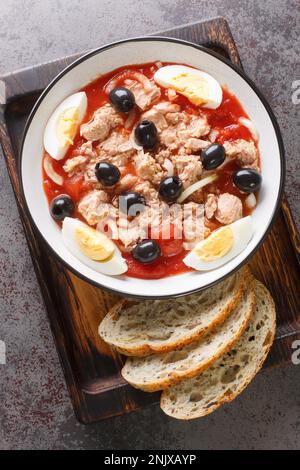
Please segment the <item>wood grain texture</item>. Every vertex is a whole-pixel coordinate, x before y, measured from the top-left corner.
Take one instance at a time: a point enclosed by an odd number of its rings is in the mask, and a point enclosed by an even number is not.
[[[64,267],[49,251],[28,219],[20,189],[19,177],[16,167],[23,129],[28,115],[40,93],[61,70],[82,54],[78,54],[2,77],[6,85],[6,103],[0,105],[0,137],[8,168],[37,277],[42,291],[56,345],[59,353],[76,416],[81,422],[88,423],[111,416],[131,411],[158,401],[159,394],[147,394],[134,389],[124,382],[119,373],[124,359],[103,342],[97,334],[98,324],[111,306],[118,300],[118,296],[96,288],[78,278]],[[300,336],[299,282],[300,278],[299,266],[300,252],[299,237],[287,201],[284,200],[272,230],[263,245],[252,259],[250,265],[256,277],[266,284],[276,301],[278,317],[277,339],[268,360],[268,365],[274,365],[289,361],[292,353],[292,342]],[[166,36],[180,38],[210,47],[232,61],[236,65],[241,66],[239,56],[228,26],[223,17],[170,30],[159,34]]]

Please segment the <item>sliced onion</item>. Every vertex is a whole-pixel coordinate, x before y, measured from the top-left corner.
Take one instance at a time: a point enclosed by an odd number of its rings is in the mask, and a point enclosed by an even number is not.
[[[134,128],[132,132],[130,135],[129,140],[132,145],[133,148],[138,151],[143,151],[143,146],[138,145],[135,140],[134,133]]]
[[[245,200],[245,203],[249,209],[253,209],[256,205],[257,203],[255,195],[252,193],[250,193]]]
[[[136,116],[136,110],[135,108],[130,111],[126,120],[124,126],[125,129],[129,129],[133,124],[135,120]]]
[[[161,61],[156,61],[155,64],[157,68],[158,69],[162,67],[163,67],[163,65]]]
[[[218,176],[217,174],[213,174],[208,176],[207,177],[196,182],[184,190],[180,196],[177,200],[178,203],[181,203],[186,199],[194,192],[200,189],[216,180]]]
[[[52,163],[51,158],[46,155],[44,159],[44,169],[47,175],[52,181],[58,185],[62,186],[64,181],[62,176],[57,173],[54,169]]]
[[[254,138],[257,140],[259,139],[259,133],[257,129],[251,120],[247,119],[249,118],[240,117],[239,120],[240,123],[247,128],[248,128]]]
[[[105,86],[105,92],[108,94],[115,88],[117,87],[119,82],[123,81],[128,78],[133,79],[134,79],[139,82],[143,85],[144,89],[149,91],[152,87],[150,80],[144,75],[141,73],[136,71],[126,70],[122,72],[121,72],[112,78]]]
[[[169,159],[165,159],[163,165],[163,166],[167,171],[167,173],[169,177],[174,175],[174,168],[173,164]]]

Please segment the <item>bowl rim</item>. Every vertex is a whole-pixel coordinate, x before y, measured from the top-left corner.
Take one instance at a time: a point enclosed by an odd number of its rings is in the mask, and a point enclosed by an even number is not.
[[[75,60],[55,76],[43,91],[34,105],[27,119],[22,136],[17,167],[20,181],[20,186],[21,194],[24,200],[24,213],[33,225],[38,234],[54,257],[66,267],[70,271],[82,280],[94,286],[124,297],[139,299],[155,300],[177,298],[195,293],[209,288],[217,284],[236,272],[250,260],[264,242],[272,227],[276,216],[279,210],[282,199],[286,174],[285,175],[286,166],[284,145],[279,125],[270,105],[258,87],[246,74],[243,69],[239,67],[220,54],[204,46],[196,44],[192,42],[181,39],[164,36],[154,35],[156,36],[139,36],[116,41],[92,50],[84,54]],[[245,80],[259,98],[266,110],[272,123],[278,144],[280,160],[280,180],[277,198],[269,223],[261,239],[245,259],[244,259],[233,269],[228,273],[203,287],[195,288],[187,292],[156,296],[136,294],[131,294],[108,287],[87,277],[71,266],[54,250],[45,237],[40,231],[35,222],[28,205],[23,184],[22,169],[23,150],[27,134],[32,121],[40,105],[54,85],[65,75],[71,70],[89,58],[102,52],[126,43],[137,42],[152,42],[159,41],[177,43],[199,50],[212,56],[224,63]]]

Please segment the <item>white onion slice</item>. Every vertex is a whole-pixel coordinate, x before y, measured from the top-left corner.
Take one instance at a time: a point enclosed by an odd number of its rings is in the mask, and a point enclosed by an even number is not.
[[[173,164],[169,159],[165,159],[163,165],[163,166],[167,171],[168,176],[170,177],[174,175],[174,168]]]
[[[253,209],[256,205],[257,203],[255,195],[252,193],[250,193],[245,200],[245,202],[246,206],[250,209]]]
[[[213,175],[208,176],[205,178],[196,182],[184,190],[180,196],[177,200],[178,203],[181,203],[186,199],[194,192],[200,189],[216,180],[218,176],[217,174],[213,174]]]
[[[126,79],[129,74],[131,78],[141,83],[145,90],[147,91],[151,90],[152,86],[150,80],[146,76],[139,72],[135,71],[128,71],[124,70],[126,71],[121,72],[112,78],[105,86],[105,91],[108,95],[117,85],[119,80],[123,80],[122,79],[124,75],[124,80]]]
[[[51,158],[46,155],[44,159],[44,169],[47,175],[52,181],[58,185],[62,186],[63,184],[63,177],[56,172],[53,168]]]
[[[135,120],[136,116],[136,110],[134,107],[134,109],[130,111],[126,120],[124,126],[125,129],[129,129],[133,124]]]
[[[239,121],[240,123],[247,128],[248,128],[254,138],[257,140],[259,139],[259,134],[257,129],[251,120],[247,118],[241,117],[240,116]]]
[[[134,128],[132,132],[130,135],[129,140],[132,145],[133,148],[138,151],[143,151],[143,146],[138,145],[135,140],[134,133]]]

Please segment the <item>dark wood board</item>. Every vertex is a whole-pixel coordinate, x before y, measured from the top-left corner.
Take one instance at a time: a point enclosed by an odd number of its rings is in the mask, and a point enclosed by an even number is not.
[[[158,401],[159,395],[140,392],[127,385],[119,374],[123,360],[121,356],[110,349],[99,337],[97,333],[98,324],[107,311],[116,301],[118,297],[90,285],[76,277],[51,255],[34,228],[26,217],[17,170],[17,163],[22,133],[28,115],[40,93],[54,76],[81,54],[79,54],[7,75],[2,78],[6,86],[6,102],[0,105],[0,136],[9,173],[11,179],[37,277],[42,291],[56,345],[58,350],[76,415],[81,422],[88,423],[134,410]],[[255,275],[267,285],[275,299],[277,307],[278,321],[276,340],[267,364],[274,365],[289,361],[292,353],[291,345],[294,340],[300,337],[300,325],[299,290],[300,279],[299,262],[299,237],[287,201],[284,200],[272,230],[267,239],[251,261],[250,265]],[[237,65],[241,66],[238,53],[227,23],[222,17],[208,21],[184,26],[159,34],[185,39],[214,49]]]

